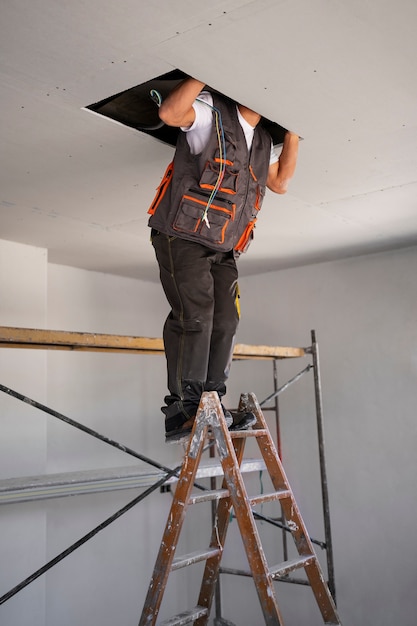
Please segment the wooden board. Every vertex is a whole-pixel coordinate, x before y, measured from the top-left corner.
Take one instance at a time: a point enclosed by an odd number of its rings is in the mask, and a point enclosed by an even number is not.
[[[0,347],[7,348],[53,349],[57,350],[84,351],[122,352],[146,354],[164,354],[164,347],[162,338],[152,338],[146,337],[74,332],[10,327],[0,327]],[[295,358],[305,356],[305,348],[238,344],[234,348],[233,358],[238,359],[258,359]]]

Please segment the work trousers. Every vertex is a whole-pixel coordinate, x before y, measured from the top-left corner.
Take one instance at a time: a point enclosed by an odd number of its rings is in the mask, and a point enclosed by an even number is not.
[[[217,391],[220,397],[224,396],[232,358],[234,342],[239,319],[237,269],[233,252],[218,252],[197,243],[166,235],[153,230],[151,237],[160,271],[160,280],[171,309],[164,325],[163,335],[166,357],[169,395],[165,397],[166,406],[161,408],[167,419],[180,416],[186,420],[194,416],[203,391]]]

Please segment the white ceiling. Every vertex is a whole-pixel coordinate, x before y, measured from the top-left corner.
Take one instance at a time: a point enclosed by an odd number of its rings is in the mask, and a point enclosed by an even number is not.
[[[83,107],[178,68],[303,136],[297,172],[286,196],[268,193],[250,252],[240,259],[241,275],[417,244],[417,2],[411,0],[95,0],[7,0],[0,7],[0,99],[1,105],[0,238],[47,248],[50,262],[151,280],[158,280],[147,224],[147,209],[173,150],[153,138],[87,111]]]

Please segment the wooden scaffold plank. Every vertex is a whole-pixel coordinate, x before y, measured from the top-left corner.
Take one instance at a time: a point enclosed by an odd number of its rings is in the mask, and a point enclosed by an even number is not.
[[[146,337],[90,333],[10,327],[0,327],[0,347],[5,348],[48,349],[76,351],[123,352],[160,355],[164,353],[164,347],[162,338],[154,338]],[[305,356],[305,348],[256,345],[236,344],[232,358],[241,360],[254,359],[298,358]]]

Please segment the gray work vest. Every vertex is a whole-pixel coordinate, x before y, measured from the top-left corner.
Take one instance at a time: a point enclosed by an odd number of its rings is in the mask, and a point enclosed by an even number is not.
[[[253,231],[264,196],[270,158],[271,138],[268,132],[258,124],[255,129],[251,150],[248,150],[244,133],[237,116],[236,104],[213,94],[213,105],[220,111],[226,150],[220,149],[214,115],[212,129],[208,143],[199,155],[192,155],[184,132],[179,133],[174,159],[167,169],[148,212],[150,213],[149,226],[166,234],[197,242],[215,250],[245,252],[253,237]],[[225,170],[215,197],[210,202],[210,196],[219,179],[220,168]],[[206,211],[209,227],[203,218]]]

